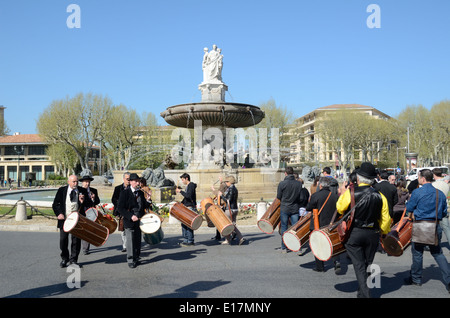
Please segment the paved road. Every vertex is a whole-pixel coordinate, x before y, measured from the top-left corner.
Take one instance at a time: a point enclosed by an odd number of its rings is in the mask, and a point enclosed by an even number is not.
[[[16,298],[27,297],[39,298],[48,297],[75,298],[119,297],[140,298],[152,297],[163,298],[220,298],[224,299],[249,298],[355,298],[357,286],[352,266],[343,253],[342,260],[343,270],[341,275],[335,275],[330,262],[325,273],[311,271],[315,261],[308,247],[304,255],[300,256],[293,252],[281,254],[279,250],[280,238],[278,234],[268,235],[251,228],[244,233],[248,243],[242,246],[223,246],[210,239],[212,234],[196,234],[196,245],[192,247],[179,247],[180,235],[173,233],[167,234],[162,242],[156,246],[142,245],[142,264],[133,270],[127,267],[125,254],[121,252],[121,237],[116,234],[111,235],[104,247],[94,248],[89,256],[80,255],[79,261],[83,266],[80,271],[81,288],[68,288],[67,279],[75,274],[59,267],[58,233],[0,231],[0,297]],[[391,257],[377,252],[375,263],[381,268],[380,288],[373,288],[372,297],[389,298],[404,297],[408,298],[425,297],[434,298],[449,297],[441,278],[440,272],[429,252],[424,259],[424,284],[420,287],[403,285],[403,279],[408,276],[411,262],[410,248],[400,257]],[[449,260],[448,245],[445,241],[445,254]]]

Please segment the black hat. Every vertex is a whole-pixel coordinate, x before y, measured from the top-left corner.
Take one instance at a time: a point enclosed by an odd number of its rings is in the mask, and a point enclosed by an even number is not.
[[[81,176],[78,181],[82,182],[83,181],[87,180],[92,181],[95,179],[88,175],[84,175],[86,176]]]
[[[360,167],[356,172],[358,174],[366,178],[373,179],[377,177],[376,170],[374,166],[374,165],[369,162],[363,162]]]
[[[132,180],[140,180],[139,176],[135,173],[131,173],[129,178],[130,182]]]

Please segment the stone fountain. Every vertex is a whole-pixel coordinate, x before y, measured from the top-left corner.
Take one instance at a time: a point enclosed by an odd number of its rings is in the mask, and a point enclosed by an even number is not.
[[[166,170],[165,174],[176,181],[183,172],[189,173],[193,181],[197,183],[200,194],[196,197],[201,198],[211,192],[211,185],[217,181],[219,175],[233,175],[238,181],[237,186],[243,199],[256,200],[265,195],[265,199],[272,200],[276,193],[276,186],[282,177],[282,173],[278,171],[270,174],[261,173],[261,169],[256,168],[250,169],[234,169],[229,165],[224,165],[223,161],[235,160],[234,134],[232,140],[227,140],[228,134],[230,130],[255,126],[263,120],[265,114],[259,107],[248,104],[224,101],[228,86],[222,81],[223,56],[220,49],[214,44],[212,50],[205,47],[202,66],[203,72],[203,81],[198,87],[202,94],[201,102],[182,104],[168,107],[161,115],[168,124],[177,127],[196,130],[200,124],[201,134],[200,138],[194,138],[194,151],[185,170]],[[218,154],[221,164],[211,158],[217,158]],[[203,131],[212,131],[212,134],[203,134]]]
[[[265,114],[259,107],[245,103],[226,102],[225,97],[228,87],[222,80],[223,56],[215,44],[211,51],[205,47],[202,66],[203,72],[203,81],[198,87],[202,94],[201,102],[181,104],[168,107],[161,115],[167,123],[184,131],[183,136],[189,135],[189,139],[182,145],[183,149],[190,148],[193,143],[194,148],[184,162],[188,162],[188,166],[183,170],[164,169],[164,176],[172,180],[178,185],[179,176],[186,172],[191,176],[191,180],[197,184],[197,197],[198,201],[210,195],[212,184],[217,189],[219,176],[230,175],[234,176],[237,181],[236,185],[239,191],[239,199],[243,202],[258,202],[262,197],[268,202],[275,198],[278,183],[284,178],[283,170],[278,169],[279,160],[273,160],[273,153],[268,157],[266,151],[250,151],[255,168],[242,167],[245,162],[236,152],[242,155],[245,151],[238,150],[240,133],[250,135],[253,139],[258,138],[256,131],[253,127],[264,119]],[[265,169],[264,164],[258,164],[258,159],[271,157],[271,169]],[[114,185],[121,184],[123,171],[114,171]],[[247,147],[251,149],[258,147],[248,142],[243,148]],[[190,138],[192,130],[194,137],[192,143]],[[176,201],[181,200],[180,194],[176,196]],[[143,171],[131,171],[141,175]],[[277,163],[274,169],[273,161]],[[260,143],[263,139],[259,135]],[[234,134],[237,130],[239,134]]]

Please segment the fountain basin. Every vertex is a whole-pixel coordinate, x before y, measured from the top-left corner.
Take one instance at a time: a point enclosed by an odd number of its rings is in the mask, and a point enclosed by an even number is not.
[[[247,104],[222,102],[201,102],[197,103],[192,103],[175,105],[167,108],[161,115],[168,124],[178,127],[194,129],[194,120],[201,120],[203,126],[223,126],[233,128],[249,127],[258,124],[265,116],[264,112],[259,107]]]

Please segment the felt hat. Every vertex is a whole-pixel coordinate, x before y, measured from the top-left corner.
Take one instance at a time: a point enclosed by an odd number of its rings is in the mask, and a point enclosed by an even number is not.
[[[377,177],[376,169],[375,169],[374,165],[369,162],[363,162],[360,167],[356,172],[358,174],[366,178],[373,179]]]

